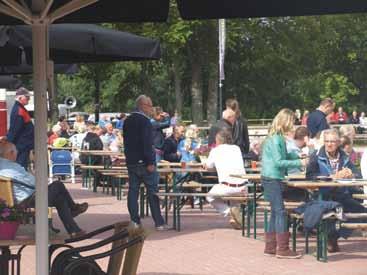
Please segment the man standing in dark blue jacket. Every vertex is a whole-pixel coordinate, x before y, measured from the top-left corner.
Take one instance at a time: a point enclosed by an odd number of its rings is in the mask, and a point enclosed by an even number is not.
[[[158,231],[166,230],[160,209],[158,196],[155,194],[158,190],[159,175],[157,172],[155,164],[155,152],[153,147],[152,126],[150,119],[152,112],[152,102],[150,98],[144,95],[140,95],[136,100],[136,110],[125,120],[123,128],[124,144],[124,149],[129,176],[128,209],[133,226],[140,226],[140,218],[138,212],[138,202],[140,183],[144,182],[147,190],[149,203],[155,226]]]
[[[30,94],[28,90],[22,87],[16,91],[16,100],[12,109],[10,117],[10,126],[7,135],[7,140],[15,145],[17,149],[18,153],[16,161],[27,170],[29,158],[30,151],[34,148],[34,127],[31,118],[30,114],[24,106],[28,104],[30,98]]]
[[[329,124],[327,121],[326,116],[333,112],[335,105],[334,101],[330,98],[325,98],[320,102],[320,106],[314,111],[309,114],[307,121],[307,127],[310,133],[311,138],[314,138],[317,134],[326,129],[330,128]]]

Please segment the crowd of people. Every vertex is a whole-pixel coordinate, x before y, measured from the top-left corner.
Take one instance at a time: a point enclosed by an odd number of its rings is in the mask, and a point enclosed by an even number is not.
[[[159,179],[157,168],[159,162],[201,162],[204,168],[217,173],[219,181],[210,189],[207,201],[223,216],[228,216],[230,225],[236,229],[241,227],[240,209],[236,204],[230,205],[219,196],[247,194],[247,181],[230,175],[237,174],[246,174],[246,160],[261,161],[261,179],[265,200],[270,201],[271,215],[265,235],[265,255],[281,258],[300,258],[301,255],[289,249],[289,237],[284,200],[289,195],[294,199],[302,201],[310,199],[303,190],[289,189],[284,183],[285,175],[305,173],[307,179],[315,179],[321,176],[342,179],[356,178],[367,175],[367,153],[360,157],[352,147],[357,128],[352,124],[364,118],[364,113],[359,118],[355,111],[349,118],[340,106],[334,114],[335,102],[330,98],[324,98],[313,112],[306,112],[302,118],[300,110],[281,109],[273,120],[267,137],[263,140],[253,139],[251,143],[246,120],[241,113],[238,101],[232,98],[228,99],[220,120],[211,126],[207,134],[194,124],[186,126],[157,106],[153,106],[152,99],[142,94],[136,100],[136,108],[128,115],[122,114],[115,124],[108,117],[102,116],[98,124],[85,122],[82,116],[78,116],[74,124],[70,127],[65,117],[61,117],[58,122],[53,126],[48,138],[48,145],[58,147],[67,146],[70,142],[75,146],[85,150],[105,150],[124,152],[129,177],[128,208],[133,227],[139,227],[138,200],[141,181],[145,184],[152,215],[157,231],[167,230],[161,211],[157,194]],[[33,126],[29,115],[24,107],[29,99],[29,92],[23,88],[17,91],[17,101],[11,113],[11,125],[7,137],[0,140],[0,174],[22,183],[13,187],[19,204],[28,199],[34,192],[34,178],[27,171],[27,155],[34,145]],[[73,236],[86,233],[75,223],[73,217],[87,210],[88,205],[75,203],[61,182],[57,181],[49,186],[50,205],[56,207],[67,231]],[[353,199],[352,195],[366,190],[347,188],[322,188],[318,190],[325,200],[331,200],[341,205],[346,212],[365,213],[365,208],[361,202]],[[329,252],[339,252],[338,238],[350,236],[350,232],[336,229],[334,221],[329,224]],[[101,164],[101,156],[93,156],[91,164]],[[338,128],[331,128],[332,121],[342,125]],[[81,163],[87,163],[81,156]],[[68,198],[63,202],[60,197]]]
[[[327,115],[326,119],[329,124],[351,124],[355,125],[357,130],[359,133],[363,133],[364,131],[367,127],[367,120],[365,112],[358,112],[357,110],[353,110],[350,114],[346,113],[341,105],[340,107],[338,107],[337,111],[334,112],[334,110]],[[304,110],[303,114],[301,114],[301,110],[296,108],[295,113],[296,118],[295,123],[295,125],[307,125],[307,121],[310,113],[308,110]]]

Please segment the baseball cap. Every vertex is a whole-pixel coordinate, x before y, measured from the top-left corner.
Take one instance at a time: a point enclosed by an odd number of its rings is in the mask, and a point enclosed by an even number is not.
[[[26,96],[30,96],[30,92],[25,88],[23,87],[21,87],[17,89],[16,92],[16,96],[22,96],[22,95]]]

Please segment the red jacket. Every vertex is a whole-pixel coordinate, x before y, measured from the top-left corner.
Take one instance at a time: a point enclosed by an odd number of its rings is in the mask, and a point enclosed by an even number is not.
[[[335,112],[333,116],[333,121],[336,123],[347,123],[348,119],[348,117],[346,113],[347,112],[338,113],[340,112]]]

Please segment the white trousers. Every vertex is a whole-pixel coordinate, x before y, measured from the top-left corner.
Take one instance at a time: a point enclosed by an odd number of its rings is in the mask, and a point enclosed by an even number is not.
[[[247,188],[246,186],[236,187],[231,187],[224,184],[218,184],[214,185],[209,192],[209,194],[220,196],[224,196],[239,195],[243,194],[243,195],[247,194]],[[218,198],[209,196],[208,195],[207,200],[217,211],[225,216],[229,215],[230,207],[226,201],[220,198]]]

